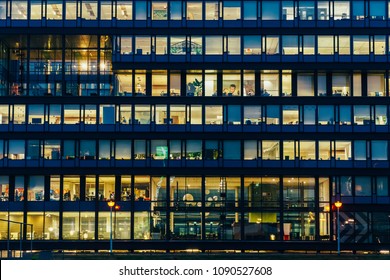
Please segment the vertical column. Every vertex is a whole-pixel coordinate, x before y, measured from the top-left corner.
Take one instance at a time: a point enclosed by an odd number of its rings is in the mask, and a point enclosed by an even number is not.
[[[284,229],[284,216],[283,218],[284,211],[284,207],[283,188],[283,176],[279,176],[279,185],[280,183],[279,192],[279,206],[280,224],[280,233],[279,240],[284,240],[284,234],[285,236]]]
[[[134,214],[135,208],[134,203],[135,199],[134,186],[134,175],[131,175],[131,206],[130,229],[130,239],[133,240],[134,240]]]
[[[241,186],[239,194],[240,195],[240,199],[239,208],[238,208],[240,212],[240,220],[239,222],[241,235],[240,238],[240,240],[244,240],[245,238],[245,215],[244,211],[245,207],[245,199],[244,188],[245,188],[244,184],[245,180],[244,181],[244,176],[241,176],[240,180],[241,182]]]
[[[315,240],[318,241],[320,240],[320,217],[319,213],[320,209],[319,204],[319,178],[317,177],[315,177],[315,185],[314,192],[315,198],[314,196],[315,206]]]
[[[368,88],[367,81],[367,73],[365,70],[364,73],[363,71],[361,75],[362,83],[362,97],[367,97],[367,92]]]

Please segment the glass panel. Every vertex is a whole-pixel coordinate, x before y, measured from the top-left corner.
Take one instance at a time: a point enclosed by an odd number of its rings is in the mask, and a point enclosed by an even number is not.
[[[225,160],[240,160],[241,158],[241,141],[231,140],[225,140],[223,143],[224,146],[223,147],[224,150],[223,157]]]
[[[7,176],[0,176],[0,194],[1,194],[0,198],[0,202],[9,201],[9,177]]]
[[[354,159],[357,160],[366,160],[367,158],[367,153],[366,149],[367,145],[365,140],[358,140],[354,141]]]
[[[97,10],[97,2],[93,1],[83,1],[82,5],[82,9],[81,18],[88,20],[96,20],[98,15]]]
[[[318,124],[321,125],[334,125],[334,106],[332,105],[319,105],[318,108]]]
[[[280,160],[280,142],[278,141],[271,141],[263,140],[262,143],[262,159],[265,160]]]
[[[77,16],[76,10],[77,6],[76,1],[67,1],[65,2],[66,12],[66,20],[76,20]]]
[[[279,96],[279,73],[274,71],[263,70],[260,75],[261,79],[261,89],[260,87],[261,92],[261,96]]]
[[[0,125],[3,124],[8,124],[9,122],[9,105],[0,105]]]
[[[240,96],[241,94],[241,77],[240,73],[236,71],[232,72],[224,72],[223,75],[223,96]]]
[[[168,96],[168,82],[167,71],[165,70],[153,70],[152,73],[152,96]]]
[[[331,1],[318,1],[318,7],[317,11],[318,15],[318,20],[329,20],[330,14],[331,14],[329,8],[329,2]],[[336,14],[336,11],[335,12]]]
[[[355,105],[354,108],[354,124],[357,125],[369,125],[371,121],[370,112],[370,107],[367,105]]]
[[[80,159],[88,160],[92,160],[96,159],[96,141],[94,140],[80,140]]]
[[[78,176],[64,176],[63,179],[63,201],[79,201],[80,199],[80,177]]]
[[[205,42],[206,46],[205,49],[206,55],[222,55],[222,36],[206,36],[205,38]]]
[[[135,38],[135,43],[136,55],[149,55],[151,52],[151,38],[146,36],[144,37],[138,36],[136,37]]]
[[[370,51],[369,46],[369,36],[365,36],[363,35],[359,36],[355,35],[354,37],[353,35],[353,54],[356,55],[368,55]]]
[[[245,125],[257,124],[261,124],[262,120],[261,110],[261,106],[253,106],[247,105],[249,106],[244,106],[244,121]]]
[[[371,196],[371,178],[367,176],[366,177],[360,176],[356,176],[355,179],[355,196]]]
[[[317,159],[316,154],[316,142],[314,141],[300,141],[300,152],[299,156],[301,160],[315,160]]]
[[[243,36],[243,39],[244,55],[260,55],[261,53],[261,36]]]
[[[228,55],[237,55],[241,54],[241,37],[239,36],[229,36],[227,40],[227,46],[228,52],[227,50]]]
[[[95,212],[80,212],[80,239],[85,240],[94,240],[95,238],[95,223],[96,219],[95,216]]]
[[[299,19],[302,20],[315,20],[315,16],[314,1],[299,1]]]
[[[219,16],[219,6],[217,1],[209,2],[209,1],[205,3],[205,19],[208,20],[218,20]]]
[[[304,35],[303,38],[303,54],[306,55],[314,55],[315,53],[315,36],[308,35]]]
[[[385,4],[386,4],[385,1],[369,1],[370,17],[371,20],[385,20],[386,11]]]
[[[223,117],[222,106],[205,106],[205,124],[213,124],[222,125],[223,121]]]
[[[188,73],[186,76],[187,82],[186,80],[187,87],[186,85],[187,96],[202,96],[203,94],[203,80],[201,71],[200,73],[193,72],[195,73]]]
[[[283,125],[298,125],[299,123],[299,109],[297,105],[283,105],[282,108]]]
[[[297,55],[298,53],[298,36],[288,36],[284,35],[283,37],[282,35],[282,54],[285,55]]]
[[[257,2],[255,1],[244,1],[243,5],[244,13],[244,20],[257,20]]]
[[[63,220],[62,235],[64,240],[75,240],[79,239],[79,212],[63,212]]]
[[[132,15],[133,17],[132,10],[132,2],[130,1],[125,1],[117,0],[117,6],[116,4],[117,10],[116,16],[117,20],[132,20]]]
[[[115,159],[118,160],[130,160],[131,158],[131,140],[116,140],[115,143]]]
[[[333,36],[325,36],[319,35],[318,38],[318,55],[333,55],[334,53],[334,41]]]
[[[256,140],[245,140],[244,143],[244,160],[253,160],[257,159],[258,153],[258,149],[257,144],[258,144]]]
[[[138,20],[146,20],[147,16],[146,1],[135,1],[135,19]]]
[[[98,200],[103,201],[111,200],[115,200],[115,176],[99,176],[98,198]]]
[[[244,96],[254,96],[255,94],[255,90],[254,92],[255,86],[255,75],[254,71],[244,71],[243,80],[244,78],[243,85],[243,90]]]
[[[385,36],[377,35],[375,36],[374,37],[374,54],[377,55],[385,55],[386,53],[386,38]]]
[[[26,105],[14,105],[14,109],[13,122],[15,124],[25,124],[26,112]]]
[[[44,213],[42,212],[27,212],[27,223],[33,225],[33,230],[32,232],[27,230],[26,239],[29,240],[31,239],[35,240],[39,240],[44,239],[43,231],[44,229]],[[32,228],[30,227],[26,227],[30,229]]]
[[[145,211],[143,212],[135,212],[134,215],[134,239],[150,239],[150,213]]]
[[[25,159],[25,141],[23,140],[9,140],[9,154],[8,156],[10,160],[21,160]]]
[[[45,212],[44,221],[44,232],[43,239],[46,240],[58,240],[59,238],[59,212]]]
[[[180,1],[169,1],[170,9],[170,19],[173,20],[181,20],[182,18],[182,2]]]
[[[189,160],[202,160],[202,141],[200,140],[187,140],[186,143],[186,159]]]
[[[334,1],[334,19],[337,20],[345,20],[350,19],[350,2],[348,1]]]
[[[376,177],[376,191],[378,196],[387,196],[388,194],[388,178],[384,176],[380,176]]]
[[[150,124],[150,106],[148,105],[135,105],[135,109],[134,124]]]
[[[267,105],[266,110],[266,124],[269,125],[279,125],[280,123],[280,107],[277,105]]]
[[[30,176],[29,181],[28,187],[28,191],[27,200],[30,201],[43,201],[44,199],[44,176]]]
[[[272,55],[279,54],[279,37],[277,36],[266,36],[265,45],[265,53],[268,55]]]
[[[206,70],[205,79],[205,96],[217,96],[217,76],[216,71],[210,70]]]
[[[372,141],[371,143],[372,155],[372,160],[388,160],[388,150],[387,152],[388,146],[388,142],[386,141],[381,141],[377,140],[379,141]]]
[[[138,201],[150,200],[151,195],[150,192],[150,177],[148,176],[135,176],[134,179],[135,180],[134,185],[134,190],[135,200]]]
[[[294,20],[296,14],[295,12],[294,5],[294,1],[282,1],[282,20]]]
[[[167,2],[157,2],[153,1],[151,4],[151,10],[152,8],[151,15],[152,20],[166,20],[168,19],[167,8]]]
[[[375,124],[378,125],[387,125],[388,123],[387,118],[387,106],[385,105],[376,105],[375,108]]]
[[[62,1],[56,0],[47,0],[47,14],[46,18],[49,20],[62,20],[63,16],[63,8]]]
[[[319,156],[319,160],[330,160],[331,158],[330,142],[328,141],[318,141]]]
[[[111,20],[112,18],[112,7],[111,2],[101,1],[100,4],[100,20]]]
[[[316,116],[316,106],[312,105],[304,105],[304,125],[313,125],[315,124]]]
[[[335,159],[338,160],[351,160],[352,158],[352,148],[351,141],[334,141],[336,142],[335,147]]]
[[[192,2],[188,1],[187,4],[187,20],[202,20],[202,2]]]
[[[262,1],[262,20],[280,20],[280,2],[278,1]]]
[[[350,75],[348,74],[333,74],[332,79],[332,92],[333,96],[350,96]]]
[[[186,124],[186,118],[185,105],[171,105],[170,108],[170,117],[171,121],[170,123],[174,125],[182,125]]]
[[[386,95],[385,92],[386,92],[385,87],[385,75],[383,74],[367,74],[367,95],[369,96],[373,96],[378,97],[382,96],[382,97]]]
[[[295,160],[295,153],[296,155],[295,148],[295,141],[283,141],[283,160]]]
[[[224,1],[223,4],[223,19],[226,20],[236,20],[241,19],[241,2],[239,1]]]
[[[167,37],[165,36],[156,36],[156,55],[167,55],[168,53]]]
[[[339,50],[338,50],[340,55],[350,55],[351,52],[350,47],[350,36],[344,36],[340,35],[339,38]]]
[[[202,55],[203,53],[203,46],[202,37],[200,36],[191,36],[191,41],[190,45],[191,49],[191,55]]]
[[[27,20],[27,9],[28,9],[27,5],[27,1],[12,1],[11,12],[11,19],[22,20]]]

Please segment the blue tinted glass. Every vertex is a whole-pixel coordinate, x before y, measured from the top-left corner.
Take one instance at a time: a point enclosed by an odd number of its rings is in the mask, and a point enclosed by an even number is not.
[[[358,140],[354,142],[354,159],[357,160],[366,160],[366,141],[364,140]]]
[[[224,141],[224,154],[223,156],[225,160],[237,160],[241,159],[241,152],[240,141],[232,141],[228,140],[230,141]]]
[[[173,20],[181,20],[182,17],[181,12],[182,8],[181,3],[180,1],[171,1],[170,4],[170,19]]]
[[[136,1],[135,4],[136,5],[135,10],[135,16],[136,20],[146,20],[147,16],[146,1]]]
[[[365,14],[364,11],[364,2],[362,1],[352,1],[353,13],[353,19],[362,19],[363,16],[363,19]]]
[[[256,10],[257,12],[256,4],[258,4],[254,1],[245,1],[244,4],[244,20],[255,20],[257,19],[257,15]]]
[[[370,1],[370,15],[372,19],[384,20],[385,16],[385,10],[386,12],[385,5],[385,1]]]
[[[229,105],[228,108],[228,121],[231,122],[240,122],[241,118],[241,106],[237,105]]]
[[[265,20],[279,20],[280,18],[280,8],[279,1],[263,1],[262,4],[262,19]]]

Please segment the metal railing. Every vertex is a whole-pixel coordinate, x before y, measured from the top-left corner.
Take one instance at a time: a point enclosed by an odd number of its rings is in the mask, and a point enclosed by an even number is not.
[[[19,247],[20,253],[20,257],[22,257],[23,245],[22,247],[23,237],[23,225],[28,226],[30,226],[30,252],[32,255],[33,241],[33,224],[31,224],[20,222],[12,221],[8,219],[0,219],[0,221],[4,221],[7,222],[7,258],[10,258],[10,223],[19,224],[20,226],[20,234],[19,238],[20,242],[20,249]]]

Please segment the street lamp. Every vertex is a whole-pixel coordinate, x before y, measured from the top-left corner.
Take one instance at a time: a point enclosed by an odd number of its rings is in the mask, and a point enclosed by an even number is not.
[[[110,254],[112,254],[113,245],[112,232],[112,208],[114,207],[115,203],[115,201],[111,200],[109,201],[107,202],[109,203],[107,203],[110,208]]]
[[[336,201],[335,204],[334,204],[337,209],[337,243],[338,255],[340,255],[340,209],[342,206],[342,202],[340,201]]]

